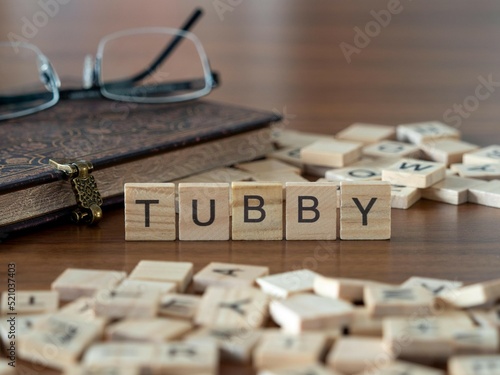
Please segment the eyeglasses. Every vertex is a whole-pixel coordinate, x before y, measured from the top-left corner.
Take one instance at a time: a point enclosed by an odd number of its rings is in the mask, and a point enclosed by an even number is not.
[[[192,33],[188,31],[202,14],[202,9],[196,9],[180,29],[166,28],[143,28],[120,31],[106,36],[99,42],[95,60],[90,55],[85,58],[83,76],[83,88],[59,90],[60,81],[48,58],[34,45],[22,42],[0,42],[0,120],[4,120],[32,114],[55,105],[59,100],[103,97],[114,100],[138,103],[171,103],[196,99],[206,95],[218,85],[218,75],[211,71],[207,56],[198,38]]]

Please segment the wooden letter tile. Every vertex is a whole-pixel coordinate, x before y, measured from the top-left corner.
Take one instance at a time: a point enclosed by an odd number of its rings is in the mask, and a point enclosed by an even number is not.
[[[404,315],[408,315],[415,313],[422,315],[430,314],[433,303],[433,295],[421,286],[411,287],[391,287],[367,286],[364,290],[364,299],[365,305],[370,312],[372,316],[376,317]]]
[[[437,121],[429,121],[431,122],[426,122],[407,124],[398,125],[397,130],[397,137],[399,141],[407,141],[417,145],[425,142],[435,141],[439,139],[460,139],[460,131],[453,127]]]
[[[268,158],[275,159],[283,162],[287,164],[292,165],[301,169],[302,171],[303,164],[300,158],[300,147],[288,147],[281,149],[267,155],[265,156]]]
[[[384,366],[379,367],[370,371],[370,375],[445,375],[445,371],[435,368],[427,366],[419,365],[414,363],[398,360],[391,362]]]
[[[143,291],[124,291],[117,289],[106,289],[97,292],[95,298],[95,311],[97,315],[113,319],[130,318],[151,318],[156,317],[159,305],[159,295],[158,291],[149,290]]]
[[[400,142],[394,141],[390,141],[386,140],[367,146],[363,148],[363,155],[375,157],[387,157],[410,158],[420,158],[420,150],[416,145]]]
[[[489,281],[482,283],[478,283],[462,287],[463,288],[457,289],[449,290],[440,294],[439,298],[443,300],[447,303],[458,308],[465,308],[476,307],[496,303],[500,297],[500,279]]]
[[[195,318],[196,324],[210,327],[221,328],[257,328],[262,326],[266,321],[268,314],[269,297],[258,289],[250,287],[227,288],[211,286],[206,289],[199,306],[198,312]]]
[[[12,345],[11,342],[16,342],[21,337],[32,331],[36,323],[40,321],[46,320],[51,314],[32,314],[34,315],[1,316],[0,321],[0,338],[4,348],[7,349]],[[11,337],[13,333],[17,337]]]
[[[391,208],[402,209],[407,209],[420,200],[421,196],[421,190],[417,188],[413,187],[409,187],[404,185],[391,185]]]
[[[297,174],[301,174],[301,168],[278,160],[272,159],[267,159],[245,163],[237,164],[236,168],[252,173],[273,172],[291,172]]]
[[[492,145],[475,151],[464,154],[463,159],[463,164],[483,164],[496,163],[500,163],[500,145]]]
[[[458,328],[453,331],[451,339],[455,354],[494,354],[498,352],[499,346],[499,335],[497,330],[489,327],[475,327],[473,328]]]
[[[354,123],[341,131],[335,135],[335,139],[350,141],[360,142],[366,144],[370,144],[384,140],[390,139],[394,139],[396,135],[396,128],[393,126],[362,123]]]
[[[351,321],[353,312],[353,306],[347,302],[317,295],[304,293],[295,295],[285,300],[275,300],[270,303],[270,313],[273,319],[285,332],[297,334],[306,330],[322,330],[334,328],[341,328],[347,325]]]
[[[177,318],[192,320],[195,316],[198,310],[198,307],[201,300],[200,296],[185,294],[168,294],[161,297],[160,299],[159,312],[158,310],[159,315]]]
[[[446,172],[446,168],[444,164],[440,163],[411,159],[404,159],[391,166],[382,170],[382,180],[390,182],[392,184],[396,184],[410,186],[420,188],[426,188],[444,179]]]
[[[259,371],[258,375],[340,375],[339,373],[329,369],[320,364],[308,364],[304,365],[294,365],[281,368],[281,367],[275,369],[265,370]]]
[[[139,367],[131,366],[127,367],[121,366],[101,366],[79,365],[75,365],[73,366],[69,366],[64,369],[63,375],[141,375],[141,370]]]
[[[500,208],[500,180],[494,180],[484,184],[478,185],[470,188],[468,194],[468,201],[472,203],[498,208]]]
[[[58,369],[61,369],[69,365],[75,364],[78,359],[85,349],[94,341],[101,337],[103,328],[103,322],[91,321],[93,322],[83,321],[75,317],[53,316],[43,321],[43,324],[20,338],[18,347],[19,357],[33,362]]]
[[[0,359],[0,375],[16,375],[15,363],[14,361],[14,365],[10,365],[8,364],[12,362],[2,359]]]
[[[106,366],[116,366],[137,367],[141,369],[141,374],[170,374],[174,375],[189,374],[205,374],[216,375],[218,367],[218,350],[215,342],[206,340],[204,341],[193,341],[187,342],[173,342],[160,344],[144,343],[140,343],[136,342],[132,343],[104,343],[94,345],[88,349],[83,358],[83,364],[101,367]]]
[[[209,286],[233,287],[244,286],[253,286],[257,278],[269,275],[269,268],[260,266],[246,265],[227,263],[222,263],[212,262],[200,271],[193,277],[194,289],[197,292],[202,292]]]
[[[363,300],[364,288],[368,286],[391,287],[391,284],[385,284],[367,280],[347,278],[331,278],[318,275],[314,280],[314,293],[326,297],[337,299],[341,299],[352,302],[362,302]]]
[[[471,355],[469,356],[458,356],[450,358],[448,362],[448,373],[451,375],[497,375],[500,371],[500,355]]]
[[[474,178],[484,180],[489,180],[500,179],[500,164],[496,163],[491,163],[487,164],[452,164],[450,168],[455,172],[461,177],[468,178]]]
[[[500,305],[497,305],[492,308],[487,310],[481,309],[472,309],[468,310],[470,316],[479,327],[487,327],[496,329],[500,334]]]
[[[309,164],[305,164],[304,167],[304,173],[307,175],[319,177],[324,177],[327,171],[332,169],[331,168],[333,167],[324,166],[320,166]]]
[[[162,374],[183,375],[199,374],[214,375],[218,373],[219,356],[217,344],[212,340],[201,340],[197,341],[193,340],[186,342],[174,342],[161,344],[159,348],[159,352],[154,360],[156,369]]]
[[[410,318],[406,317],[390,317],[383,320],[383,341],[387,348],[398,358],[412,360],[433,360],[442,361],[448,358],[453,352],[453,346],[451,340],[451,333],[456,324],[452,319],[431,317],[419,318],[414,317]]]
[[[169,293],[176,291],[177,287],[176,283],[172,282],[152,281],[139,280],[131,279],[126,279],[115,289],[122,291],[134,292],[151,291],[155,291],[161,295]]]
[[[303,270],[291,271],[272,275],[256,279],[257,283],[265,293],[278,298],[286,298],[293,294],[305,292],[312,292],[315,278],[320,275],[319,274],[304,268]]]
[[[283,191],[283,187],[281,183],[238,182],[232,182],[232,240],[281,240],[283,237],[283,215],[282,211]]]
[[[440,139],[430,142],[421,144],[420,147],[425,158],[448,165],[455,163],[460,163],[464,154],[478,148],[478,146],[469,143],[454,139]]]
[[[268,172],[254,173],[251,178],[255,181],[264,182],[280,182],[284,189],[286,182],[308,182],[308,180],[298,174],[291,171],[278,171],[274,172]]]
[[[95,294],[97,290],[105,288],[113,288],[125,279],[127,273],[118,271],[104,270],[92,270],[68,268],[51,284],[51,288],[59,293],[60,300],[65,301],[70,301],[82,297],[91,297]]]
[[[193,264],[189,262],[154,261],[145,260],[141,260],[130,274],[129,278],[137,280],[172,282],[176,284],[176,288],[177,292],[184,292],[191,280],[193,272]]]
[[[124,187],[125,195],[125,239],[128,241],[167,241],[176,239],[175,191],[175,184],[171,183],[126,183]]]
[[[81,319],[85,321],[102,321],[106,322],[106,318],[98,317],[95,313],[95,299],[92,297],[81,297],[63,306],[56,314],[59,315],[65,315],[71,317],[76,317]]]
[[[328,167],[344,167],[354,162],[360,158],[363,144],[358,142],[352,142],[333,140],[322,140],[314,143],[301,149],[301,161],[306,164],[310,164]]]
[[[468,202],[468,193],[469,189],[484,183],[484,181],[474,179],[470,179],[456,176],[448,176],[443,180],[435,184],[428,188],[422,190],[421,194],[423,198],[455,205],[459,205]]]
[[[343,240],[379,240],[390,239],[391,235],[391,189],[388,183],[375,181],[371,182],[365,181],[361,182],[350,182],[342,181],[341,187],[340,228],[340,238]]]
[[[84,366],[107,367],[111,366],[128,367],[136,367],[142,369],[141,373],[149,373],[157,361],[157,357],[159,353],[158,344],[138,342],[108,342],[104,343],[97,343],[89,347],[83,356],[82,363]]]
[[[350,165],[350,167],[369,168],[373,168],[378,170],[382,170],[382,169],[390,166],[403,159],[396,156],[389,156],[376,158],[367,156],[363,156],[360,160]]]
[[[311,144],[319,140],[334,140],[333,136],[329,136],[322,134],[308,132],[304,132],[292,130],[278,130],[274,136],[275,140],[279,147],[293,147],[300,148]]]
[[[418,277],[415,276],[411,277],[402,284],[401,285],[402,288],[410,288],[421,287],[425,289],[429,292],[434,296],[438,296],[448,291],[454,290],[462,287],[463,283],[459,281],[445,280],[441,279]]]
[[[178,185],[180,210],[179,211],[179,240],[229,240],[229,184],[225,183],[182,183]]]
[[[287,334],[277,331],[265,332],[263,338],[254,351],[254,366],[258,369],[272,369],[287,366],[299,366],[317,363],[321,357],[327,343],[327,338],[323,333],[311,332],[305,332],[300,335]]]
[[[392,359],[392,354],[386,350],[383,346],[382,340],[378,338],[349,336],[351,337],[343,337],[337,340],[333,348],[328,355],[326,360],[327,366],[340,373],[348,375],[360,373],[362,371],[369,371],[375,367],[382,357],[387,363]]]
[[[335,240],[337,237],[337,185],[334,183],[294,183],[290,182],[286,184],[286,240]]]
[[[215,340],[219,347],[222,360],[237,363],[249,363],[254,349],[262,336],[262,330],[239,328],[201,328],[196,331],[186,336],[184,340],[188,341],[194,339],[198,340],[203,339],[208,339]]]
[[[9,305],[9,294],[3,291],[0,306],[0,314],[14,313],[21,314],[38,314],[54,312],[58,309],[59,303],[59,293],[56,291],[48,291],[39,290],[35,291],[16,291],[14,298],[15,305]]]
[[[164,318],[153,318],[151,319],[126,319],[108,326],[105,331],[106,336],[109,340],[116,341],[128,341],[155,342],[159,343],[176,339],[183,335],[192,329],[192,324],[184,320],[180,320]]]
[[[328,180],[335,181],[362,181],[381,180],[381,169],[379,168],[368,166],[365,167],[361,166],[353,166],[344,168],[334,169],[327,171],[325,175]]]
[[[363,306],[355,306],[353,313],[351,322],[350,322],[348,327],[348,331],[350,335],[359,336],[363,336],[382,337],[383,331],[383,319],[379,318],[373,318],[369,310]]]

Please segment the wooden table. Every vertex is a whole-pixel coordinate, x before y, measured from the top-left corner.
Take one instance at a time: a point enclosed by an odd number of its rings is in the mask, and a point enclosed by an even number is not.
[[[373,13],[383,14],[388,5],[387,1],[365,3],[280,1],[244,2],[223,12],[211,2],[203,3],[205,16],[194,30],[201,37],[214,68],[222,73],[222,86],[211,94],[211,98],[268,110],[278,110],[284,114],[286,128],[331,134],[356,121],[391,124],[443,119],[444,112],[474,94],[480,76],[500,82],[500,27],[494,14],[500,10],[500,3],[481,1],[481,6],[464,1],[442,2],[436,4],[402,1],[386,27],[370,39],[369,45],[350,55],[351,63],[347,62],[340,45],[345,42],[355,47],[356,27],[374,34]],[[209,261],[226,261],[268,265],[272,272],[307,267],[325,274],[400,282],[411,275],[443,277],[473,282],[500,276],[500,255],[498,227],[500,210],[469,204],[458,207],[422,200],[408,211],[393,210],[393,238],[389,241],[365,242],[345,241],[327,242],[251,242],[195,243],[191,242],[129,243],[124,241],[123,209],[109,211],[100,227],[91,228],[68,225],[58,226],[13,239],[0,245],[2,263],[12,261],[18,264],[18,288],[47,288],[54,277],[68,267],[132,269],[139,259],[157,259],[193,261],[197,270]],[[62,4],[29,41],[39,46],[51,59],[63,82],[69,77],[79,79],[83,55],[94,52],[101,36],[119,29],[151,25],[179,26],[197,2],[152,1],[144,2],[102,1]],[[499,104],[500,94],[494,91],[460,124],[464,139],[484,146],[500,142],[496,117],[500,116]],[[38,3],[7,1],[0,5],[0,30],[4,38],[9,32],[21,36],[43,11]]]
[[[353,2],[272,0],[234,2],[220,15],[212,1],[200,2],[206,11],[205,17],[193,31],[201,37],[215,69],[222,73],[222,85],[210,98],[284,113],[286,128],[332,134],[356,121],[393,125],[428,120],[446,121],[445,112],[474,95],[481,76],[500,83],[500,3],[493,1],[402,2],[385,26],[376,26],[374,13],[387,15],[388,1]],[[101,225],[92,228],[60,225],[8,240],[0,245],[0,290],[4,290],[7,262],[16,262],[18,289],[48,288],[52,280],[67,267],[115,269],[129,272],[140,259],[192,261],[196,271],[211,261],[268,265],[273,273],[306,267],[326,275],[400,282],[413,275],[454,279],[473,282],[500,277],[500,210],[471,204],[455,206],[422,200],[409,210],[393,210],[393,238],[389,241],[362,241],[192,242],[137,243],[124,241],[124,218],[122,208],[107,211]],[[37,27],[27,39],[36,44],[49,56],[64,82],[70,77],[79,80],[83,57],[87,53],[93,53],[101,36],[120,29],[143,26],[179,26],[198,1],[155,1],[91,0],[60,5],[44,26]],[[497,85],[491,88],[492,94],[449,124],[461,127],[464,139],[483,146],[500,143],[498,127],[500,93]],[[8,0],[0,3],[0,33],[4,39],[9,32],[19,35],[42,9],[39,3]],[[341,49],[341,43],[355,44],[356,27],[374,35],[347,60]]]

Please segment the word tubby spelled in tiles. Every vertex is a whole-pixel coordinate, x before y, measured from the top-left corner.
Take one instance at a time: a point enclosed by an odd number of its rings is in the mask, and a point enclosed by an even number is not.
[[[125,183],[125,231],[126,241],[141,241],[202,240],[283,240],[335,240],[337,236],[337,194],[340,194],[340,239],[345,240],[385,240],[391,237],[391,184],[383,181],[344,181],[339,184],[331,182],[288,182],[284,185],[274,182],[255,182],[214,183],[179,183],[178,188],[178,223],[176,219],[176,187],[174,183]]]

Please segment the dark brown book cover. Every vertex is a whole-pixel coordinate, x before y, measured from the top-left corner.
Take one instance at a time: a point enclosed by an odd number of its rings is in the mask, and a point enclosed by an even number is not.
[[[271,140],[262,131],[281,118],[277,114],[203,100],[177,104],[153,105],[126,103],[92,99],[64,101],[52,108],[33,115],[0,123],[0,234],[35,225],[66,215],[69,207],[75,204],[69,183],[63,180],[64,174],[49,166],[49,159],[60,160],[86,160],[93,163],[95,175],[102,195],[110,201],[120,201],[124,182],[144,180],[140,174],[144,174],[145,182],[162,181],[178,178],[212,168],[254,158],[268,151]],[[21,215],[17,210],[25,210]]]

